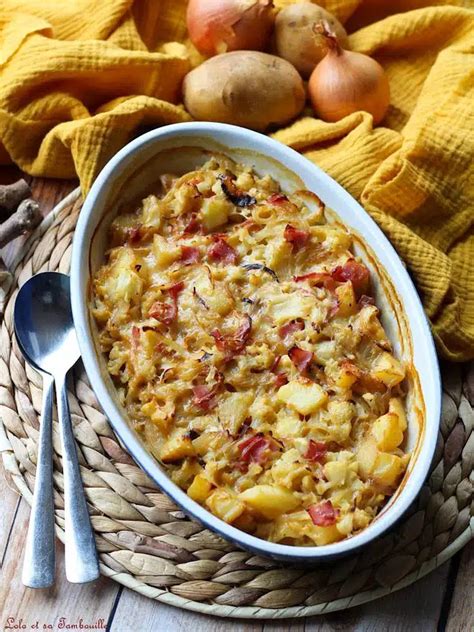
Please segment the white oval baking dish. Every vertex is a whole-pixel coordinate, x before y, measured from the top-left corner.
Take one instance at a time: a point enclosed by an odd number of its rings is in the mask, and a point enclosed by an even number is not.
[[[262,555],[294,562],[326,561],[346,554],[378,537],[399,519],[416,497],[428,472],[434,451],[439,427],[441,388],[438,362],[432,337],[421,303],[406,269],[386,237],[360,205],[328,175],[295,151],[264,135],[234,126],[211,123],[185,123],[159,128],[136,138],[116,154],[102,170],[86,199],[77,224],[73,245],[71,276],[73,314],[84,364],[90,381],[101,405],[119,439],[135,460],[157,485],[189,514],[214,531],[236,544]],[[316,193],[334,213],[332,218],[345,224],[356,236],[356,251],[372,271],[377,304],[382,307],[383,320],[398,356],[408,366],[409,376],[407,448],[414,452],[407,471],[398,490],[369,527],[349,539],[319,547],[298,547],[268,542],[248,534],[222,521],[190,498],[168,478],[166,471],[151,454],[127,421],[126,413],[119,403],[103,357],[96,342],[96,328],[89,311],[91,276],[103,262],[108,227],[120,205],[148,195],[159,173],[182,173],[194,169],[215,153],[223,153],[236,161],[251,165],[257,172],[270,174],[279,181],[284,191],[290,192],[304,188]]]

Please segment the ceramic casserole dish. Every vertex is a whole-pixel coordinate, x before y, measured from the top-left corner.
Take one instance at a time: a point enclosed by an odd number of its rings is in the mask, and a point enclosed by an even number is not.
[[[100,173],[84,203],[74,236],[71,273],[71,287],[73,314],[83,360],[91,385],[118,438],[141,468],[189,515],[235,544],[262,555],[293,562],[327,561],[347,554],[375,539],[396,523],[416,497],[428,473],[435,447],[439,427],[441,388],[439,370],[433,339],[421,303],[406,269],[386,237],[362,207],[332,178],[295,151],[266,136],[235,126],[211,123],[185,123],[162,127],[136,138],[115,155]],[[408,425],[404,449],[412,454],[406,473],[397,490],[370,525],[352,537],[322,546],[292,546],[260,539],[224,522],[193,500],[168,477],[166,470],[151,454],[130,423],[107,370],[106,360],[99,348],[97,327],[91,314],[91,279],[104,261],[108,229],[120,207],[149,195],[158,176],[166,173],[183,174],[200,167],[214,154],[224,155],[238,163],[251,166],[257,174],[269,174],[280,183],[282,190],[289,193],[304,189],[314,192],[329,209],[330,220],[344,224],[354,236],[354,251],[370,270],[376,304],[381,308],[383,325],[393,345],[395,355],[407,369],[407,393],[406,404]]]

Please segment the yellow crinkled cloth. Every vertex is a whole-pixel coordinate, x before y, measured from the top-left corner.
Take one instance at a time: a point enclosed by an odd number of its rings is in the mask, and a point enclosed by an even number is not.
[[[439,350],[446,357],[459,361],[474,357],[474,177],[472,163],[474,152],[474,14],[472,0],[441,2],[417,0],[327,0],[321,3],[344,21],[350,33],[350,48],[377,57],[388,73],[392,94],[390,110],[381,127],[373,129],[371,116],[360,112],[331,125],[306,115],[274,135],[277,139],[299,150],[334,177],[365,206],[392,241],[414,277],[435,334]],[[14,162],[31,175],[67,178],[78,174],[85,192],[107,159],[143,125],[151,127],[190,119],[180,103],[180,82],[192,64],[199,63],[199,57],[186,40],[185,0],[2,0],[0,11],[0,162]]]

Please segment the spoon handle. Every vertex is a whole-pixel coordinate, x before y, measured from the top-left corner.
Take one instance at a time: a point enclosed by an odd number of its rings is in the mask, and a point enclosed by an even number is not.
[[[25,549],[22,577],[23,585],[33,588],[45,588],[50,586],[54,583],[55,575],[55,534],[53,488],[53,459],[52,436],[52,410],[54,387],[54,381],[51,375],[43,373],[43,396],[41,416],[40,420],[38,457],[33,499]]]
[[[82,583],[92,581],[99,577],[99,565],[94,536],[92,529],[82,482],[70,415],[67,396],[66,375],[55,375],[58,413],[63,455],[64,494],[65,508],[65,566],[66,576],[69,581],[75,583]]]

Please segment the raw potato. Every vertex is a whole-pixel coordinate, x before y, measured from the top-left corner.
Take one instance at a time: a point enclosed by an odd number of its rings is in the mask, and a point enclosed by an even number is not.
[[[263,130],[273,124],[280,125],[289,121],[298,115],[304,107],[305,93],[303,82],[295,69],[289,62],[269,54],[252,51],[236,51],[211,58],[190,72],[185,78],[183,86],[184,105],[195,119],[235,124],[257,130]]]
[[[342,47],[346,48],[347,34],[340,22],[330,13],[318,5],[306,1],[289,5],[278,13],[275,23],[275,48],[278,55],[292,63],[304,78],[308,78],[316,65],[326,56],[327,48],[324,36],[313,33],[313,26],[323,20],[327,21]]]

